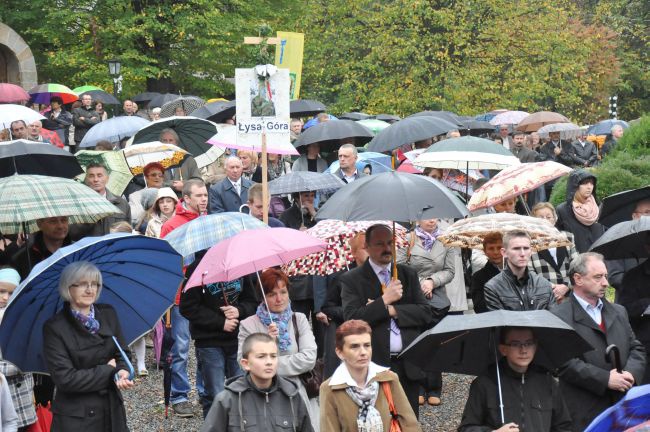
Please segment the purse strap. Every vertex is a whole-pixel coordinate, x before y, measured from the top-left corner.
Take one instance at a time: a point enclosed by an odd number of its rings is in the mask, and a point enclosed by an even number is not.
[[[398,415],[395,407],[389,381],[381,382],[382,389],[386,397],[389,408],[390,413],[392,418],[391,419],[390,432],[401,432],[401,428],[399,424]]]
[[[292,313],[292,321],[294,330],[294,334],[296,341],[297,346],[297,350],[300,351],[299,342],[299,334],[298,330],[296,314],[294,313]]]

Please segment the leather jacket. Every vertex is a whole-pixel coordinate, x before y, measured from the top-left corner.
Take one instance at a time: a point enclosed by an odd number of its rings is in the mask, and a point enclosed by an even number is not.
[[[531,272],[527,269],[522,279],[517,279],[507,264],[503,271],[485,284],[484,292],[486,304],[488,310],[512,310],[517,311],[549,309],[550,306],[555,303],[554,296],[552,290],[552,284],[547,280],[533,272]]]

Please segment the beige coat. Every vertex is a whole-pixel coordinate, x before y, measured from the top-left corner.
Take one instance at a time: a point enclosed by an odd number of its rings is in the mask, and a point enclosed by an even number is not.
[[[320,430],[324,432],[357,432],[357,419],[359,407],[346,393],[347,384],[329,385],[329,378],[320,386]],[[370,382],[389,382],[393,399],[398,416],[402,432],[422,432],[421,427],[414,413],[399,382],[398,376],[390,370],[386,370],[377,374]],[[384,431],[389,431],[391,417],[386,397],[380,385],[379,392],[375,406],[382,418]]]

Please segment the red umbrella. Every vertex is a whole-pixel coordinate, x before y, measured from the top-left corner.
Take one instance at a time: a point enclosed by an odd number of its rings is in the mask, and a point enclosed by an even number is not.
[[[65,147],[63,142],[55,131],[51,131],[47,129],[43,128],[41,130],[41,136],[46,139],[53,145],[57,146],[57,147],[61,148]]]
[[[26,101],[30,100],[30,96],[24,89],[17,85],[8,83],[0,83],[0,103],[14,103]]]

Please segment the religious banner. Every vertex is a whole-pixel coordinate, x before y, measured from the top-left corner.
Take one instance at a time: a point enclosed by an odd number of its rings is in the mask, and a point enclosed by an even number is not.
[[[290,95],[290,100],[299,99],[300,93],[304,43],[304,33],[283,32],[277,32],[278,45],[276,45],[276,50],[275,65],[279,68],[288,68],[291,80]]]

